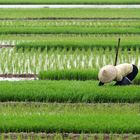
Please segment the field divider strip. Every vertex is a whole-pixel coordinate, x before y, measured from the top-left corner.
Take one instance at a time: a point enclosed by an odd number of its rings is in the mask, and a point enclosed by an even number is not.
[[[103,17],[99,18],[90,18],[82,17],[84,18],[80,17],[67,17],[69,18],[65,17],[48,17],[36,18],[32,18],[28,17],[30,18],[0,18],[0,20],[88,20],[86,21],[91,20],[140,20],[140,18],[101,18]]]
[[[57,8],[59,9],[64,8],[68,8],[66,9],[71,8],[84,8],[82,9],[86,8],[90,8],[103,9],[107,8],[114,9],[126,8],[124,9],[128,8],[129,9],[134,8],[138,8],[139,10],[140,6],[140,5],[136,4],[138,5],[116,5],[112,4],[111,6],[111,4],[109,5],[105,4],[107,5],[94,5],[96,4],[92,5],[81,5],[83,4],[79,5],[75,5],[77,4],[69,5],[71,4],[67,5],[66,4],[64,5],[59,5],[61,4],[57,5],[53,4],[54,5],[47,5],[49,4],[45,5],[47,4],[39,5],[40,4],[36,5],[32,4],[33,5],[24,5],[26,4],[22,5],[24,4],[20,5],[15,5],[17,4],[13,5],[6,5],[2,4],[4,5],[0,5],[0,9],[5,8],[3,9],[10,8],[21,8],[19,9],[24,8],[50,8],[54,9]]]

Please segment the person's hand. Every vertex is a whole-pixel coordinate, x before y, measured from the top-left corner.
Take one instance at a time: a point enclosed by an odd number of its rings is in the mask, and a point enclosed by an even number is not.
[[[98,85],[101,86],[103,86],[105,84],[101,82],[100,81]]]

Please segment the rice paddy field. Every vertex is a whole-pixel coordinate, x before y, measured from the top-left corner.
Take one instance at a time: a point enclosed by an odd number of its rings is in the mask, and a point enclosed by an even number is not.
[[[0,4],[140,4],[139,0],[132,0],[134,1],[130,0],[69,0],[71,1],[63,0],[16,0],[10,1],[12,0],[5,0],[7,1],[3,0],[0,0]]]
[[[131,86],[114,86],[115,82],[99,87],[98,74],[100,68],[108,64],[114,64],[118,39],[121,38],[121,44],[118,57],[118,64],[125,63],[133,63],[140,69],[140,9],[130,8],[123,8],[115,9],[107,8],[103,9],[89,8],[42,8],[38,9],[34,8],[14,8],[4,9],[0,9],[0,140],[90,140],[140,140],[140,74],[138,74]],[[93,5],[118,4],[136,5],[140,4],[140,0],[50,0],[0,0],[0,5],[29,4],[68,4],[89,4]]]
[[[52,19],[50,20],[59,19],[86,19],[84,20],[93,19],[133,19],[137,20],[140,19],[140,15],[139,17],[140,12],[139,9],[132,8],[130,9],[126,8],[118,9],[112,9],[106,8],[108,9],[84,8],[85,9],[79,8],[68,8],[70,9],[64,8],[60,8],[62,9],[57,8],[53,9],[49,8],[31,9],[33,8],[27,9],[26,8],[20,9],[12,9],[8,8],[10,9],[1,9],[0,14],[0,19],[9,19],[13,20],[18,19],[22,20],[31,19],[37,20],[44,19]]]

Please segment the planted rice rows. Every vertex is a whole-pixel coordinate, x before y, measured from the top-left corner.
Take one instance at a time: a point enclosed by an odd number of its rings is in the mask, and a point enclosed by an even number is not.
[[[18,35],[11,35],[7,34],[9,35],[0,35],[0,39],[1,37],[0,43],[1,47],[6,46],[16,46],[17,48],[21,48],[25,49],[27,48],[29,49],[34,48],[38,49],[39,48],[43,49],[47,48],[48,50],[52,48],[56,49],[58,48],[62,49],[66,48],[68,49],[72,48],[73,50],[77,49],[81,49],[84,48],[85,50],[95,48],[105,48],[103,49],[109,48],[111,49],[116,47],[117,41],[120,36],[121,40],[121,47],[122,49],[126,49],[127,47],[128,51],[130,48],[137,49],[139,48],[140,41],[140,36],[138,35],[102,35],[104,34],[92,35],[90,34],[86,35],[64,34],[60,34],[53,35],[55,34],[44,35],[46,34],[40,35],[22,35],[24,34]]]
[[[36,19],[43,18],[41,19],[49,18],[47,19],[65,18],[69,19],[70,18],[83,18],[87,19],[91,18],[101,18],[105,19],[116,18],[121,18],[128,19],[126,18],[135,19],[140,19],[140,10],[138,9],[118,9],[100,9],[100,11],[99,13],[99,9],[88,9],[84,8],[84,10],[79,8],[60,9],[53,9],[45,8],[43,9],[1,9],[0,12],[0,19],[8,19],[6,18],[13,19]]]
[[[111,49],[115,49],[117,44],[117,37],[115,38],[114,39],[105,37],[105,38],[82,37],[66,38],[61,38],[57,37],[59,38],[52,38],[41,41],[17,41],[16,43],[16,41],[8,43],[7,44],[5,40],[5,45],[8,44],[12,46],[14,43],[14,46],[18,49],[29,49],[29,50],[33,48],[36,49],[42,49],[40,50],[47,49],[61,49],[61,50],[65,49],[69,50],[70,49],[74,50],[79,49],[85,49],[85,51],[89,49],[95,49],[93,48],[100,49],[107,49],[107,48]],[[137,50],[135,49],[140,49],[140,40],[136,40],[138,39],[136,37],[133,41],[133,37],[131,38],[122,38],[121,45],[122,50],[126,49],[130,50],[131,49]],[[0,42],[3,44],[4,44],[4,42]],[[110,40],[111,39],[113,40]]]
[[[114,59],[111,59],[115,57],[115,49],[110,49],[112,50],[106,48],[105,50],[101,48],[99,49],[95,48],[93,49],[89,49],[85,51],[85,49],[77,49],[74,51],[71,49],[67,50],[66,48],[64,49],[58,49],[60,48],[55,49],[53,48],[49,50],[46,49],[42,51],[41,49],[33,49],[35,48],[29,49],[25,49],[24,51],[21,49],[15,50],[17,49],[9,49],[4,48],[0,49],[0,62],[1,60],[0,67],[0,74],[12,73],[13,74],[26,74],[30,73],[37,74],[41,71],[51,70],[74,69],[97,69],[107,64],[114,64]],[[133,50],[132,48],[129,52],[127,49],[123,49],[125,50],[120,51],[119,59],[118,63],[123,63],[125,62],[135,64],[139,67],[140,67],[139,49]]]
[[[53,48],[55,49],[59,48],[62,49],[66,48],[68,49],[72,48],[74,50],[78,48],[80,49],[84,48],[85,50],[95,48],[109,48],[111,49],[116,47],[118,37],[121,37],[121,48],[123,49],[128,48],[128,51],[130,48],[134,48],[135,49],[140,47],[140,36],[136,35],[128,35],[130,36],[124,35],[106,35],[106,36],[101,34],[99,35],[76,35],[72,34],[72,35],[65,34],[57,35],[52,34],[50,35],[8,35],[0,35],[1,41],[0,40],[1,47],[4,46],[8,45],[9,46],[15,46],[18,48],[22,48],[24,49],[29,48],[27,49],[35,48],[39,49],[37,48],[45,49],[45,48],[49,49]]]
[[[113,87],[114,83],[111,83],[111,85],[107,85],[103,87],[99,87],[98,85],[99,81],[65,81],[67,80],[59,81],[43,81],[39,80],[41,81],[29,81],[9,82],[0,82],[0,101],[3,102],[13,101],[34,102],[48,102],[69,103],[77,103],[81,102],[88,103],[140,103],[140,87],[138,86],[126,86],[122,87],[114,86]],[[137,118],[137,122],[139,119]]]
[[[82,81],[89,80],[98,80],[98,75],[99,69],[85,69],[87,68],[83,69],[79,69],[75,68],[76,69],[71,69],[57,70],[59,69],[55,70],[52,70],[40,71],[38,75],[38,78],[41,80],[84,80]],[[138,85],[140,84],[140,75],[138,72],[138,74],[135,79],[134,78],[133,84]]]
[[[32,112],[32,114],[39,114],[38,112],[40,112],[40,115],[43,114],[50,114],[54,111],[57,115],[57,113],[59,114],[64,112],[67,113],[73,113],[77,114],[81,113],[86,114],[95,114],[93,113],[102,114],[117,114],[119,113],[120,115],[127,114],[135,114],[139,113],[139,110],[140,104],[138,103],[131,104],[127,103],[95,103],[97,104],[89,103],[51,103],[31,102],[0,102],[0,109],[2,114],[9,114],[13,112],[11,111],[15,112],[16,115],[20,109],[22,110],[21,113],[21,115],[23,115],[25,111],[28,115],[28,113]]]
[[[87,35],[81,34],[77,35],[73,34],[27,34],[29,35],[25,34],[12,34],[14,35],[9,34],[5,35],[6,34],[1,34],[0,37],[1,38],[0,41],[18,41],[16,42],[21,41],[37,41],[38,38],[41,41],[50,40],[52,39],[53,41],[57,39],[58,40],[65,40],[72,39],[72,41],[81,39],[80,42],[84,37],[85,39],[85,40],[89,38],[92,42],[92,37],[93,39],[93,40],[97,40],[101,39],[105,40],[106,39],[108,41],[112,42],[114,40],[115,42],[117,38],[118,40],[118,37],[120,37],[127,42],[128,41],[134,41],[132,40],[138,41],[140,38],[140,36],[139,35],[131,34],[114,35],[106,34],[85,34]]]
[[[12,21],[8,20],[10,21],[5,21],[0,23],[0,34],[139,34],[140,32],[139,28],[140,26],[140,22],[130,20],[126,21],[121,20],[115,21],[98,21],[100,20],[92,21],[79,21],[73,20],[69,22],[69,21],[61,21],[56,20],[50,21],[49,20],[45,21],[41,20],[42,21]]]
[[[109,133],[116,132],[121,134],[122,133],[130,133],[139,134],[139,117],[140,119],[139,112],[139,105],[137,104],[128,104],[124,105],[120,104],[105,104],[107,105],[101,104],[92,105],[84,104],[38,104],[20,104],[16,103],[14,104],[8,104],[10,105],[1,104],[0,111],[1,109],[0,120],[0,128],[1,132],[34,132],[63,133],[99,133]],[[31,123],[26,123],[29,121]]]
[[[140,34],[140,28],[130,27],[122,27],[118,28],[114,27],[102,27],[98,28],[94,27],[83,27],[77,26],[79,27],[68,26],[64,27],[59,26],[53,27],[49,26],[51,27],[0,27],[0,34]]]
[[[41,71],[48,71],[47,76],[51,76],[56,76],[55,80],[59,80],[63,79],[63,81],[38,81],[8,82],[0,82],[0,102],[14,101],[25,102],[40,102],[77,103],[81,102],[88,103],[137,103],[139,104],[113,105],[105,106],[101,104],[96,104],[95,106],[91,104],[77,105],[79,104],[71,105],[49,104],[45,105],[41,103],[33,105],[19,103],[18,105],[6,104],[0,105],[1,114],[0,115],[0,132],[32,132],[63,133],[129,133],[140,134],[140,129],[139,122],[140,118],[139,113],[140,91],[139,86],[119,87],[113,86],[114,82],[103,87],[98,87],[98,81],[66,81],[65,77],[71,80],[92,80],[97,78],[98,69],[104,65],[109,64],[114,64],[115,51],[114,47],[116,46],[116,36],[112,35],[114,39],[111,40],[112,37],[107,35],[108,40],[102,36],[102,44],[98,43],[101,42],[98,35],[92,40],[93,35],[86,35],[73,37],[73,35],[63,37],[66,35],[41,35],[41,41],[35,42],[31,40],[37,40],[39,35],[34,38],[33,33],[56,33],[56,28],[58,33],[67,33],[66,29],[75,31],[70,33],[76,33],[76,28],[77,28],[77,34],[83,28],[83,33],[90,33],[94,28],[98,28],[107,30],[110,29],[111,33],[113,28],[117,33],[126,33],[126,29],[132,33],[139,29],[139,22],[127,22],[126,25],[124,21],[112,22],[103,22],[99,23],[97,22],[89,24],[89,22],[80,23],[71,21],[71,23],[60,21],[47,22],[41,21],[38,25],[38,22],[33,23],[34,21],[26,22],[14,21],[5,23],[5,21],[0,23],[1,34],[6,33],[21,33],[25,37],[17,36],[15,39],[16,48],[8,49],[6,48],[0,49],[0,74],[10,73],[15,74],[26,74],[30,73],[37,74]],[[7,9],[4,15],[1,15],[4,11],[3,8],[0,13],[0,18],[10,17],[11,18],[45,18],[43,17],[53,18],[52,16],[65,18],[78,17],[82,18],[95,17],[99,18],[105,16],[112,17],[111,12],[116,12],[111,10],[101,10],[101,13],[96,15],[97,9],[93,10],[89,9],[84,10],[76,9],[68,10],[70,9],[53,9],[53,11],[49,9],[36,9],[36,12],[32,9],[18,9],[18,13],[16,9]],[[122,49],[120,50],[119,61],[118,63],[126,62],[136,64],[140,68],[139,57],[139,37],[138,35],[126,37],[127,33],[124,37],[124,42],[122,42]],[[115,17],[127,18],[132,18],[134,13],[136,18],[139,18],[137,10],[130,10],[129,15],[125,17],[125,12],[129,12],[125,9],[117,9]],[[120,32],[115,28],[122,24]],[[46,78],[46,73],[41,74]],[[22,43],[24,37],[26,42]],[[12,44],[13,38],[12,38],[10,43]],[[47,32],[49,28],[51,32]],[[27,35],[27,30],[30,35]],[[54,37],[59,36],[58,39]],[[20,37],[21,41],[18,40]]]
[[[38,75],[38,78],[41,80],[98,80],[98,71],[100,70],[96,69],[67,69],[63,70],[54,70],[40,71]]]
[[[73,26],[90,27],[135,27],[139,28],[140,26],[140,21],[138,20],[2,20],[0,23],[0,27],[14,27],[12,26],[17,27],[45,27],[52,26],[50,27],[65,26]]]
[[[16,0],[10,1],[12,0],[5,0],[7,1],[3,0],[0,0],[0,4],[140,4],[139,0],[132,0],[134,1],[130,0],[69,0],[71,1],[63,0]]]

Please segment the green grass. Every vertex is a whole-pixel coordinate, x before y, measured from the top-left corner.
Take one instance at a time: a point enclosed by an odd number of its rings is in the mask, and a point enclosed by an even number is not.
[[[84,82],[80,81],[67,81],[63,80],[65,81],[40,81],[12,82],[0,82],[0,100],[1,102],[10,101],[26,101],[47,102],[74,102],[72,103],[81,102],[87,102],[91,103],[96,102],[127,102],[129,103],[140,102],[140,91],[139,86],[119,87],[111,85],[100,87],[98,86],[98,82],[96,81],[88,81]]]
[[[0,4],[140,4],[139,0],[132,0],[134,1],[130,0],[68,0],[70,1],[64,0],[16,0],[10,1],[12,0],[5,0],[7,1],[3,0],[0,0]]]
[[[49,9],[45,8],[47,9],[1,9],[0,12],[0,18],[133,18],[140,18],[140,10],[138,9],[79,9],[75,8],[71,9]]]
[[[0,117],[0,131],[3,132],[48,132],[57,133],[61,132],[76,133],[130,133],[139,134],[140,129],[139,122],[140,118],[139,113],[139,104],[128,104],[124,105],[118,104],[115,105],[111,104],[105,105],[99,104],[95,105],[81,104],[42,104],[29,104],[25,105],[19,104],[10,104],[8,105],[1,105],[0,108],[1,112]]]

